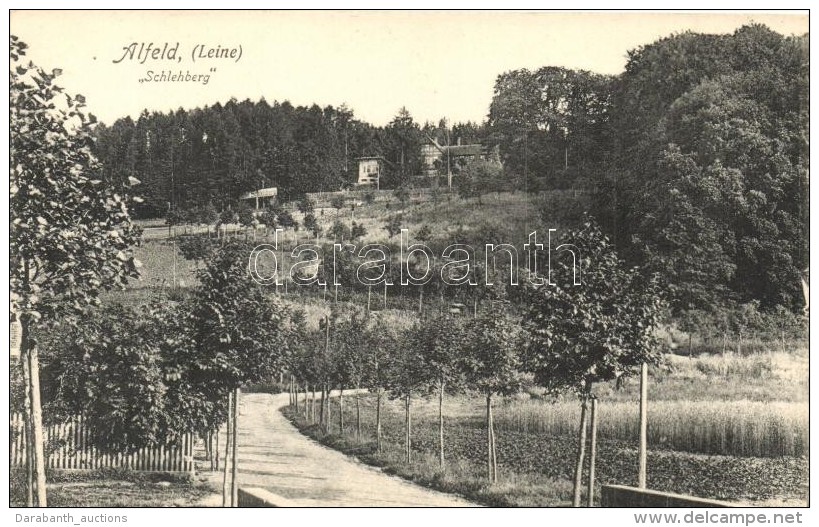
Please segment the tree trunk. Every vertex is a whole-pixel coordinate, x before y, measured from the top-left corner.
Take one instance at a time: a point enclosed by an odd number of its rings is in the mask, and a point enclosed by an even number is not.
[[[597,420],[597,399],[592,397],[591,404],[591,419],[589,465],[588,487],[587,500],[587,506],[592,508],[594,499],[595,472],[596,452]]]
[[[324,428],[325,405],[325,388],[322,384],[321,393],[320,409],[319,418],[319,423],[320,427]]]
[[[32,481],[35,485],[33,496],[36,502],[32,504],[38,507],[47,507],[47,501],[45,477],[44,436],[43,431],[39,376],[39,360],[37,346],[30,337],[30,320],[26,317],[21,317],[21,356],[25,357],[28,365],[28,403],[30,407],[29,417],[31,434],[27,439],[28,443],[27,450],[31,453]]]
[[[326,433],[330,433],[332,427],[331,410],[330,388],[325,384],[325,394],[324,399],[326,406],[325,429]]]
[[[361,436],[361,424],[360,401],[360,396],[358,392],[356,394],[356,437],[360,442]]]
[[[582,473],[585,453],[587,418],[587,396],[583,395],[581,402],[581,409],[580,426],[578,434],[578,447],[576,460],[575,475],[573,498],[573,507],[580,507],[581,501]]]
[[[206,438],[206,443],[207,455],[209,462],[210,467],[210,471],[213,471],[215,469],[214,458],[214,449],[213,451],[214,443],[214,434],[212,430],[208,430]]]
[[[215,454],[215,469],[216,471],[220,470],[219,444],[219,429],[217,428],[214,433],[215,437],[214,456]]]
[[[690,331],[688,334],[688,355],[689,359],[692,359],[693,355],[692,350],[692,334]]]
[[[647,460],[647,418],[648,390],[648,364],[644,362],[641,366],[640,395],[639,441],[639,445],[638,454],[639,458],[638,473],[638,488],[646,488]]]
[[[231,427],[233,408],[233,394],[231,391],[228,395],[228,409],[226,427],[226,435],[225,450],[223,479],[222,498],[222,507],[228,507],[228,480],[231,440]]]
[[[343,400],[343,388],[340,389],[339,408],[339,433],[342,437],[344,433],[344,423]]]
[[[233,410],[233,433],[232,456],[231,492],[231,507],[238,507],[238,483],[237,479],[238,463],[238,425],[239,403],[240,390],[238,387],[235,391]]]
[[[309,415],[308,394],[308,387],[305,383],[304,390],[303,409],[305,420],[309,420]]]
[[[376,422],[376,441],[377,451],[380,453],[382,450],[381,410],[381,404],[382,396],[381,389],[380,386],[377,390]]]
[[[488,480],[490,484],[495,481],[494,474],[493,443],[492,434],[492,427],[491,398],[491,394],[487,392],[486,399],[486,416],[487,438],[487,472]]]
[[[26,507],[35,507],[35,461],[34,457],[32,419],[31,396],[31,392],[30,388],[31,384],[29,371],[29,362],[25,353],[21,353],[21,362],[23,373],[25,395],[24,402],[24,440],[26,459]]]
[[[405,403],[406,407],[405,425],[406,439],[405,437],[406,453],[406,462],[408,465],[411,461],[411,394],[409,391],[406,395],[406,399]]]
[[[423,291],[423,287],[421,287],[419,297],[418,313],[421,315],[423,314],[423,297],[424,293]]]
[[[443,407],[444,392],[445,384],[443,379],[441,377],[439,387],[439,465],[442,470],[445,464],[444,449],[444,430]]]
[[[497,447],[496,436],[494,428],[494,418],[491,406],[490,408],[491,416],[491,425],[490,429],[492,441],[492,454],[493,462],[494,478],[494,482],[497,483],[499,477],[498,474]]]

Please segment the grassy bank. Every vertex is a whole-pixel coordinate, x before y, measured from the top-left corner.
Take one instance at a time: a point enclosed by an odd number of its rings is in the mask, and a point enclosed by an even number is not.
[[[196,506],[201,500],[216,491],[201,480],[196,480],[187,475],[178,475],[118,470],[77,471],[65,471],[48,470],[47,475],[47,494],[49,507],[185,507]],[[10,480],[10,507],[25,507],[25,472],[21,469],[12,469]]]

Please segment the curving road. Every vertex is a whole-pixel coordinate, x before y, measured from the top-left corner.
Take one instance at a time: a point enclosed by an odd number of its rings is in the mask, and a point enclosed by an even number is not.
[[[295,506],[307,506],[412,507],[462,507],[475,505],[461,498],[421,487],[366,465],[339,452],[323,446],[304,436],[281,414],[280,408],[288,404],[288,394],[242,394],[240,399],[238,480],[240,487],[260,487],[289,500]]]

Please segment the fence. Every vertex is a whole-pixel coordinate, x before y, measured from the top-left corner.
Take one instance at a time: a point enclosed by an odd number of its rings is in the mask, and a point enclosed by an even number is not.
[[[732,503],[671,493],[618,485],[602,485],[601,502],[602,507],[640,507],[663,508],[667,507],[686,508],[717,507],[724,508],[737,507]]]
[[[81,469],[120,468],[141,471],[166,472],[193,472],[194,468],[193,456],[194,440],[193,434],[187,434],[175,444],[145,448],[129,453],[114,453],[102,452],[92,445],[88,428],[82,418],[78,417],[65,422],[44,427],[45,455],[45,468],[62,469]],[[26,455],[24,421],[22,414],[17,413],[10,415],[10,466],[26,466]]]

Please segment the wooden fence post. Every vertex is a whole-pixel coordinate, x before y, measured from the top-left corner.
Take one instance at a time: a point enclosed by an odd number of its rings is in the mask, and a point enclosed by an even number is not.
[[[231,507],[238,507],[238,484],[237,480],[238,458],[238,423],[239,405],[240,389],[236,387],[234,398],[233,417],[233,434],[232,457],[231,493]]]

